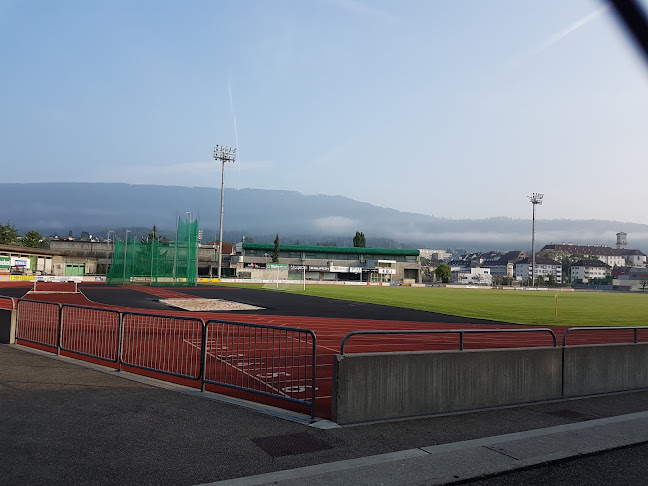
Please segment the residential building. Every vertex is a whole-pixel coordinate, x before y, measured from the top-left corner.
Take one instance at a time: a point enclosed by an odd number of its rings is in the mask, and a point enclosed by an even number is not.
[[[639,250],[634,249],[618,248],[614,249],[608,246],[598,245],[553,244],[543,246],[541,253],[548,253],[558,260],[571,255],[582,255],[589,259],[595,258],[612,267],[617,266],[646,266],[646,255]]]
[[[526,252],[517,250],[513,251],[510,251],[499,257],[498,259],[485,261],[482,265],[482,267],[489,268],[492,277],[514,277],[515,273],[515,263],[529,256]]]
[[[419,253],[420,257],[425,258],[432,260],[442,261],[446,261],[452,258],[452,254],[448,252],[443,250],[429,249],[419,249]]]
[[[551,274],[554,278],[556,283],[562,283],[562,264],[549,258],[543,257],[535,257],[535,267],[532,281],[535,282],[539,277],[543,277],[546,282]],[[524,281],[532,277],[532,272],[533,262],[531,257],[527,257],[515,263],[515,279],[519,281]]]
[[[601,280],[611,276],[611,267],[599,260],[581,260],[571,265],[571,283],[589,283],[590,280],[595,279],[599,279]]]

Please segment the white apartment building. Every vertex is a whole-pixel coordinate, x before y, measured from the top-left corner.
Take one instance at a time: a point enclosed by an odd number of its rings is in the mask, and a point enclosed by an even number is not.
[[[534,283],[538,277],[543,277],[546,281],[550,275],[553,275],[556,283],[562,283],[562,265],[554,260],[544,257],[535,257],[535,266],[533,278]],[[531,256],[519,261],[515,263],[515,280],[522,281],[531,278],[531,275],[533,264]]]
[[[571,282],[581,281],[584,283],[588,283],[590,279],[603,279],[611,275],[611,267],[599,260],[582,260],[575,263],[571,266]]]

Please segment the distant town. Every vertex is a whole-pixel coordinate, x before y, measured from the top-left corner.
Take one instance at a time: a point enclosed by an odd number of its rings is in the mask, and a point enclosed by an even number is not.
[[[238,243],[223,242],[222,255],[217,241],[201,243],[201,231],[196,241],[197,249],[196,275],[199,280],[216,278],[219,261],[222,267],[222,278],[246,281],[291,280],[304,280],[309,283],[371,283],[393,285],[448,285],[540,288],[565,287],[602,290],[645,291],[648,286],[647,257],[642,251],[628,247],[626,232],[617,233],[616,247],[567,243],[544,245],[535,256],[523,250],[471,252],[449,248],[445,250],[424,248],[410,249],[367,248],[365,235],[357,231],[353,247],[338,247],[331,240],[313,245],[256,243],[250,238]],[[105,280],[113,263],[115,242],[122,237],[111,230],[102,238],[83,231],[80,235],[51,235],[45,238],[33,230],[20,237],[11,225],[0,225],[0,279],[27,280],[40,276],[78,277],[94,280]],[[163,245],[174,244],[167,237],[155,235],[155,229],[136,241],[144,241],[154,237]],[[138,283],[147,282],[147,275],[132,276]]]

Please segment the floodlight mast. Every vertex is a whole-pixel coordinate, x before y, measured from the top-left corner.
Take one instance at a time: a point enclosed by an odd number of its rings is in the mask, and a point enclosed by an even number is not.
[[[534,193],[530,196],[528,196],[533,208],[532,215],[532,271],[531,269],[532,286],[535,286],[535,257],[535,212],[536,205],[541,205],[543,200],[544,194]]]
[[[222,165],[221,190],[220,197],[221,195],[220,212],[219,235],[218,279],[221,280],[222,266],[222,256],[223,222],[224,185],[224,168],[226,162],[235,162],[237,149],[221,145],[215,145],[213,152],[213,156],[214,160],[221,161]]]

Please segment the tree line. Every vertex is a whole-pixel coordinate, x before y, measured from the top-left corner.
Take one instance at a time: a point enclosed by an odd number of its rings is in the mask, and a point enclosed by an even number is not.
[[[19,236],[15,226],[9,223],[5,225],[0,224],[0,244],[12,245],[18,245],[33,248],[39,248],[43,239],[41,234],[37,231],[32,230],[27,232],[24,236]]]

